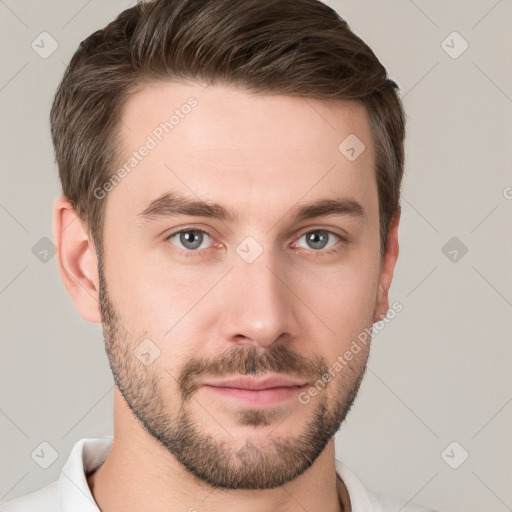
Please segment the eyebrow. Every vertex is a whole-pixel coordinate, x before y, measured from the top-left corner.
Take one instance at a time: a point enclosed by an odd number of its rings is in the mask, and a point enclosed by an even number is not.
[[[142,221],[149,221],[161,218],[177,216],[195,216],[213,218],[232,223],[238,221],[238,215],[231,209],[217,203],[197,200],[171,192],[167,192],[150,203],[147,208],[137,215]],[[356,218],[365,216],[365,211],[361,204],[351,197],[341,197],[332,199],[325,199],[304,203],[291,209],[291,215],[298,221],[323,216],[347,216]]]

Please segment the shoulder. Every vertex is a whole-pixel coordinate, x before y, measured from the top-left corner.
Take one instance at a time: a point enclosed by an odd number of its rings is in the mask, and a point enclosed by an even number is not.
[[[101,438],[83,438],[75,443],[68,458],[61,471],[59,479],[44,487],[18,498],[0,503],[0,512],[62,512],[72,510],[99,512],[87,482],[86,473],[94,471],[106,458],[113,440],[113,436],[105,436]]]
[[[352,511],[363,512],[440,512],[420,506],[403,499],[381,493],[374,492],[366,488],[359,478],[344,464],[340,461],[336,459],[336,471],[343,481],[350,497]]]
[[[440,512],[432,509],[421,506],[396,497],[380,493],[376,493],[368,491],[369,496],[376,506],[375,510],[386,512]]]
[[[36,510],[39,512],[59,512],[62,510],[58,495],[58,480],[44,487],[28,494],[12,500],[0,503],[0,512],[32,512]]]

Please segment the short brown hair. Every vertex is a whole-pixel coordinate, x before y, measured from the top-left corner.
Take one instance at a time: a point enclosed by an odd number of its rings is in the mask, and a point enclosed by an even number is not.
[[[98,250],[102,248],[104,201],[95,198],[94,190],[103,185],[113,175],[119,156],[119,133],[123,107],[130,94],[146,83],[164,80],[190,80],[202,83],[230,85],[254,92],[290,95],[325,100],[354,100],[362,103],[368,111],[376,155],[375,169],[378,189],[381,253],[384,253],[392,217],[399,208],[400,190],[404,166],[405,116],[396,83],[387,77],[387,72],[374,53],[348,26],[333,9],[316,0],[154,0],[139,4],[122,12],[116,19],[84,40],[74,55],[58,88],[51,111],[51,130],[63,193],[85,224]]]

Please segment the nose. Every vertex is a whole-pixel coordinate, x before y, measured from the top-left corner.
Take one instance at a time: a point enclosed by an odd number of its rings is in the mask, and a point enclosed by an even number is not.
[[[242,261],[237,261],[228,276],[223,288],[223,303],[220,307],[222,338],[233,344],[249,344],[263,348],[268,348],[274,343],[282,343],[296,337],[298,330],[298,325],[296,313],[297,299],[292,292],[293,286],[292,277],[268,255],[264,252],[256,261],[249,263]]]

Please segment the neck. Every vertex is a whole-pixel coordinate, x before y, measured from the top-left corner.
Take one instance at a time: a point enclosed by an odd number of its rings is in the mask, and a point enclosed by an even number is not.
[[[350,504],[348,493],[342,481],[336,478],[334,440],[330,441],[311,467],[300,476],[278,488],[261,490],[230,490],[213,487],[201,481],[191,474],[156,440],[145,431],[133,416],[127,421],[128,416],[124,414],[122,422],[115,424],[112,447],[105,461],[87,480],[94,498],[102,512],[133,512],[142,510],[193,511],[225,512],[234,511],[260,512],[267,511],[285,512],[303,509],[309,512],[350,512]]]

